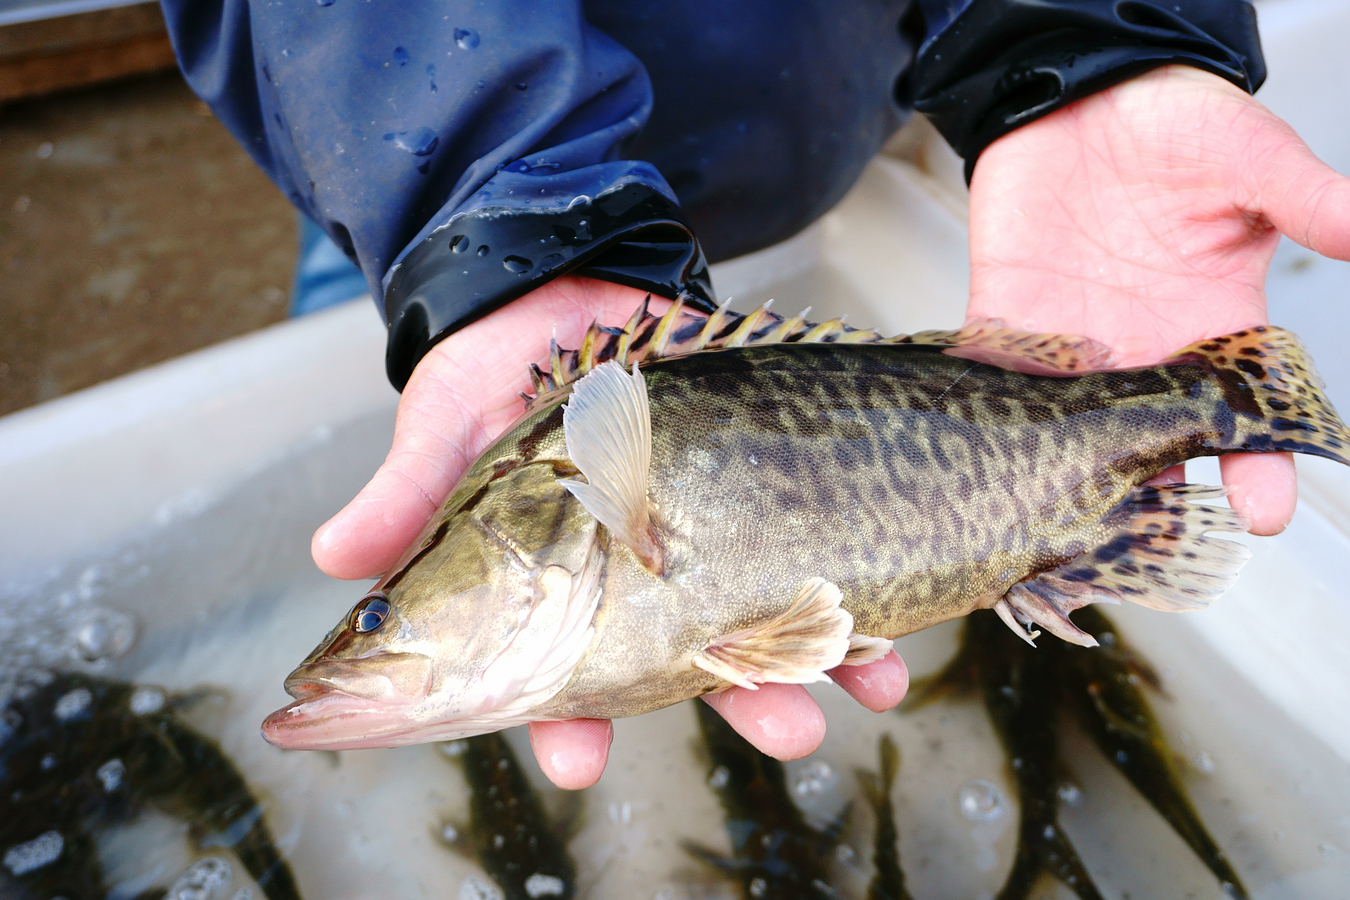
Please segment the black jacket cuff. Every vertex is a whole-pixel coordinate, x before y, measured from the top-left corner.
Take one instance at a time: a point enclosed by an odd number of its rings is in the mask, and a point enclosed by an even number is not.
[[[709,312],[716,306],[703,251],[676,203],[646,184],[630,183],[568,208],[539,211],[491,207],[475,209],[455,217],[409,252],[387,280],[383,302],[389,333],[385,366],[391,383],[401,392],[418,362],[434,344],[456,330],[564,274],[584,275],[630,286],[672,298],[685,291],[688,304]]]
[[[968,182],[980,152],[1000,136],[1077,100],[1153,68],[1180,63],[1194,66],[1225,78],[1250,93],[1264,81],[1265,74],[1254,10],[1247,0],[1184,0],[1161,5],[1141,0],[976,0],[919,51],[911,84],[914,108],[926,114],[966,163],[965,174]]]

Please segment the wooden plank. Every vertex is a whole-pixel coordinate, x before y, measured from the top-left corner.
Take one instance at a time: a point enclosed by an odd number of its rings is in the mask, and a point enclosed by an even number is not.
[[[176,65],[158,3],[139,4],[0,27],[0,102],[45,94],[123,77],[171,69]]]

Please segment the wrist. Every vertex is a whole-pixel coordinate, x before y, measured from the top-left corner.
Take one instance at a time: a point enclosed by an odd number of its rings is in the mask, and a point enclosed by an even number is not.
[[[1154,69],[1179,63],[1212,73],[1251,93],[1264,81],[1265,71],[1251,5],[1243,0],[1196,0],[1163,6],[1145,2],[1118,3],[1095,0],[975,0],[949,26],[925,44],[917,58],[914,79],[915,108],[927,114],[965,161],[968,181],[981,151],[1003,135],[1087,96]]]
[[[391,381],[400,391],[428,351],[448,335],[567,274],[590,277],[670,297],[687,291],[692,305],[711,312],[713,296],[702,249],[676,203],[646,184],[631,182],[563,209],[527,210],[483,207],[456,216],[411,249],[385,279],[385,314],[389,332],[385,367]]]

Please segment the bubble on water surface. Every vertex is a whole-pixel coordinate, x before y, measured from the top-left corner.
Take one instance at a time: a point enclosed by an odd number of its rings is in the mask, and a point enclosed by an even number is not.
[[[450,758],[457,758],[467,751],[468,747],[468,743],[463,740],[453,740],[439,744],[439,749],[442,754]]]
[[[58,831],[52,829],[31,840],[14,846],[8,849],[3,858],[4,864],[14,876],[26,874],[50,864],[60,858],[64,845],[64,840]]]
[[[839,777],[828,763],[822,760],[812,760],[799,770],[793,780],[792,788],[795,796],[799,802],[813,799],[825,793],[839,781]]]
[[[1069,807],[1076,807],[1081,804],[1083,797],[1083,793],[1081,789],[1072,783],[1066,782],[1058,786],[1057,793],[1059,800]]]
[[[125,773],[125,764],[119,759],[112,759],[100,766],[96,772],[97,777],[101,783],[105,792],[111,793],[121,786]]]
[[[708,777],[708,786],[714,789],[720,789],[724,787],[728,784],[730,777],[730,771],[726,766],[718,765]]]
[[[1005,804],[1000,790],[990,782],[983,780],[974,780],[963,786],[959,791],[957,797],[958,807],[963,817],[972,822],[984,822],[993,821],[1003,816],[1005,811]]]
[[[504,900],[504,896],[498,887],[475,876],[469,876],[461,883],[457,900]]]
[[[166,695],[163,690],[153,687],[138,687],[133,693],[129,702],[129,708],[135,715],[149,715],[160,711],[166,703]]]
[[[122,656],[131,648],[136,636],[136,623],[133,617],[125,613],[101,607],[93,607],[85,612],[73,631],[75,653],[86,662],[96,662]]]
[[[524,886],[526,893],[532,898],[552,896],[561,896],[565,890],[565,885],[561,878],[540,873],[534,873],[526,879]]]
[[[193,864],[174,882],[165,896],[165,900],[213,900],[219,891],[223,891],[232,879],[232,871],[228,863],[217,857],[208,857]]]
[[[1215,771],[1215,763],[1211,754],[1207,751],[1202,750],[1194,755],[1191,761],[1193,766],[1197,771],[1205,774],[1209,774]]]
[[[88,689],[81,687],[73,690],[65,694],[57,700],[52,712],[59,721],[66,721],[80,715],[87,710],[92,702],[92,694]]]

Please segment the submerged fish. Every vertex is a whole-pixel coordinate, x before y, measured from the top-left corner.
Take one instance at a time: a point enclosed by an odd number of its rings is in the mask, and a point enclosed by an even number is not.
[[[442,825],[441,838],[476,859],[501,890],[505,900],[537,900],[554,897],[569,900],[576,896],[576,867],[564,836],[569,833],[577,810],[557,821],[552,818],[506,739],[498,733],[471,737],[444,747],[446,755],[460,762],[470,794],[470,820],[467,826]]]
[[[1161,689],[1153,670],[1119,639],[1109,618],[1091,607],[1079,614],[1079,624],[1101,642],[1099,649],[1054,642],[1037,650],[1012,637],[992,615],[980,614],[969,617],[959,651],[942,671],[914,692],[905,706],[918,707],[950,692],[977,690],[1009,760],[1017,788],[1020,813],[1019,837],[1014,863],[996,900],[1027,900],[1045,872],[1054,876],[1083,900],[1103,900],[1086,867],[1058,822],[1063,765],[1059,749],[1063,716],[1070,715],[1093,740],[1110,763],[1123,773],[1213,873],[1228,897],[1247,898],[1241,880],[1197,814],[1171,761],[1174,757],[1140,685]]]
[[[183,724],[176,712],[194,698],[169,695],[159,689],[64,672],[47,677],[19,693],[0,713],[0,842],[5,870],[0,870],[0,895],[7,897],[103,898],[108,892],[97,838],[103,829],[133,821],[150,807],[183,822],[194,848],[230,850],[270,900],[298,900],[300,895],[290,868],[278,850],[263,817],[264,809],[238,770],[216,743]],[[155,888],[145,894],[163,896],[163,889]]]
[[[875,818],[873,861],[875,872],[868,888],[867,900],[915,900],[906,886],[899,853],[899,834],[890,794],[899,769],[899,751],[889,734],[883,734],[879,743],[880,768],[878,774],[860,770],[855,773]]]
[[[694,704],[707,756],[709,783],[717,793],[724,812],[732,850],[729,858],[694,842],[683,842],[686,852],[734,880],[746,900],[837,900],[840,895],[828,881],[848,810],[822,829],[812,826],[790,795],[783,765],[754,748],[704,702]]]
[[[886,340],[833,322],[813,326],[758,310],[745,318],[721,310],[706,320],[683,315],[678,304],[659,320],[640,310],[625,330],[592,327],[579,351],[556,352],[523,419],[481,455],[402,559],[285,681],[294,702],[264,722],[265,737],[287,749],[380,747],[464,736],[535,720],[632,716],[731,685],[824,681],[829,668],[880,658],[895,637],[990,606],[1020,635],[1037,626],[1074,643],[1094,643],[1067,615],[1090,602],[1126,599],[1165,611],[1200,608],[1226,590],[1249,553],[1237,543],[1203,537],[1206,531],[1245,531],[1243,515],[1190,502],[1223,495],[1222,489],[1197,486],[1143,487],[1150,477],[1189,458],[1240,451],[1312,453],[1350,464],[1350,434],[1327,401],[1302,346],[1290,332],[1263,326],[1189,346],[1157,366],[1104,371],[1107,349],[1086,339],[1010,332],[989,324]]]

